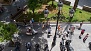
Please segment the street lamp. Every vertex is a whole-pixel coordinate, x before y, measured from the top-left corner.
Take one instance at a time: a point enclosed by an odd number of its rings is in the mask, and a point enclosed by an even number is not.
[[[72,19],[74,15],[74,11],[75,12],[73,8],[72,7],[69,11],[69,15],[71,20]]]
[[[53,39],[53,43],[56,44],[56,36],[57,32],[58,22],[60,15],[60,11],[62,10],[63,4],[60,0],[58,3],[58,14],[56,26],[55,34]]]
[[[49,11],[47,8],[44,10],[44,15],[45,19],[48,17]]]
[[[58,9],[59,11],[62,10],[63,4],[60,0],[57,5],[58,5]]]

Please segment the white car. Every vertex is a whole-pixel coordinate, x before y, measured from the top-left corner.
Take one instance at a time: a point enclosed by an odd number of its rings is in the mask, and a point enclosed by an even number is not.
[[[27,27],[27,31],[26,34],[29,35],[37,34],[38,32],[31,28],[32,27]]]

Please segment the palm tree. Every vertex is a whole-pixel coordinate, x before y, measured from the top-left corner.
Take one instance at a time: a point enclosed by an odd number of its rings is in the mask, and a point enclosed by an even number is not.
[[[74,7],[73,8],[76,12],[76,9],[78,5],[79,0],[75,0]]]

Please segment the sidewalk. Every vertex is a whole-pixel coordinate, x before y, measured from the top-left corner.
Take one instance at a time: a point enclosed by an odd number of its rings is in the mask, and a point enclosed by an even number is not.
[[[71,45],[74,50],[75,51],[90,51],[88,47],[88,43],[90,42],[91,36],[90,34],[89,36],[87,40],[86,39],[86,44],[85,42],[84,44],[82,40],[83,38],[88,32],[89,34],[91,33],[90,29],[91,31],[91,24],[83,24],[82,29],[85,29],[86,30],[83,36],[82,37],[82,39],[80,39],[79,40],[79,35],[81,30],[75,29],[74,34],[72,38],[72,42]],[[51,28],[52,32],[51,34],[53,35],[49,38],[47,38],[47,34],[45,33],[43,37],[46,39],[47,39],[48,43],[49,49],[51,49],[51,45],[53,40],[53,37],[55,33],[55,29],[56,23],[55,25],[54,23],[55,26],[51,27],[53,28]],[[53,47],[52,51],[60,51],[60,44],[59,46],[61,39],[60,37],[59,39],[57,35],[56,45]],[[71,25],[78,26],[79,26],[79,24],[73,24]],[[62,24],[64,27],[62,28],[65,28],[66,24],[65,26]],[[51,26],[54,25],[52,23]]]

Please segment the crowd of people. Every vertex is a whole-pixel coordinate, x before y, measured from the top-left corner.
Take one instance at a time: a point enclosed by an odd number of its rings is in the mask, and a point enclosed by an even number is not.
[[[62,26],[63,25],[58,25],[57,30],[57,36],[59,36],[59,38],[62,37],[61,41],[62,40],[61,42],[65,44],[67,44],[65,42],[69,40],[70,44],[72,40],[72,36],[74,36],[74,32],[76,28],[74,25],[71,25],[69,26],[67,31],[63,32],[64,30]],[[82,21],[79,25],[78,30],[81,30],[81,33],[79,35],[79,39],[81,39],[83,34],[84,34],[85,30],[86,29],[82,29],[83,22]],[[83,40],[84,44],[87,39],[89,35],[88,33],[83,37]],[[48,31],[48,36],[50,33],[52,37],[51,31],[52,31],[50,24],[49,23],[49,28],[47,29]],[[45,27],[44,22],[42,28],[44,28]],[[66,49],[68,50],[67,47]],[[62,48],[62,47],[61,46],[61,48]]]

